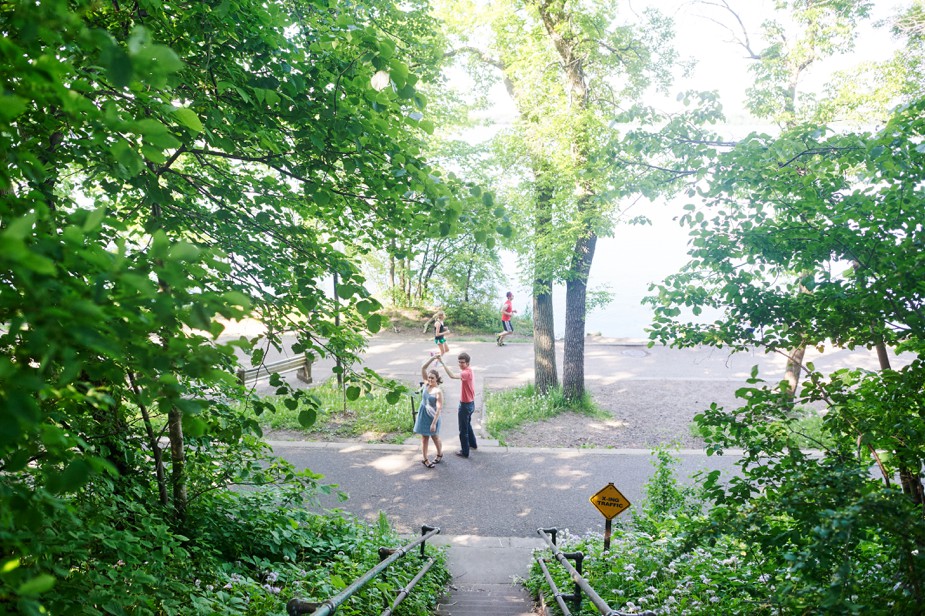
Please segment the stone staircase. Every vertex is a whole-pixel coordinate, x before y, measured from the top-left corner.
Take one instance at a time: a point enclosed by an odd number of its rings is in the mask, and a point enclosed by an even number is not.
[[[444,616],[537,616],[538,612],[534,609],[532,597],[523,587],[515,584],[480,584],[455,589],[438,605],[436,615]]]
[[[541,612],[535,610],[531,594],[519,584],[519,580],[527,576],[531,565],[533,549],[544,547],[543,539],[464,536],[438,536],[429,541],[435,545],[449,545],[448,564],[452,577],[449,594],[441,600],[436,612],[439,616],[535,616]]]

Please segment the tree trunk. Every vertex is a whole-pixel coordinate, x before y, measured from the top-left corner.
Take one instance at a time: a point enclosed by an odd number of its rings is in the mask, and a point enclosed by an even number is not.
[[[553,301],[550,281],[535,279],[533,285],[534,341],[534,369],[536,393],[543,395],[558,387],[558,380],[555,345]]]
[[[394,298],[395,292],[397,282],[396,279],[395,263],[395,259],[394,255],[390,253],[389,256],[389,284]],[[394,245],[393,248],[394,251]]]
[[[534,250],[533,312],[534,318],[534,375],[536,391],[540,394],[545,394],[559,386],[555,342],[553,297],[552,282],[548,273],[544,271],[541,264],[543,260],[538,253],[541,238],[553,233],[552,224],[552,207],[553,191],[545,180],[545,166],[540,162],[534,161],[533,167],[537,190],[534,219],[534,236],[538,245]]]
[[[925,505],[925,486],[922,481],[922,475],[919,469],[921,468],[921,460],[916,465],[908,466],[904,464],[900,465],[898,470],[902,489],[904,494],[908,496],[913,502],[920,506]],[[871,331],[875,333],[876,342],[875,346],[881,371],[892,370],[886,346],[881,336],[877,335],[877,328],[872,324]]]
[[[596,245],[597,236],[593,231],[589,231],[586,236],[576,242],[571,271],[573,275],[566,283],[566,314],[563,371],[563,394],[566,400],[578,402],[584,395],[584,347],[586,312],[587,281]]]
[[[173,497],[174,518],[176,526],[180,528],[185,528],[188,503],[185,469],[185,458],[184,437],[182,425],[182,412],[174,407],[168,412],[168,432],[171,449],[171,481]]]
[[[806,345],[802,344],[791,352],[788,356],[785,373],[785,379],[787,383],[789,400],[792,403],[795,398],[800,379],[806,349]]]
[[[474,254],[473,257],[467,260],[467,265],[463,298],[464,303],[468,304],[470,301],[470,290],[472,282],[474,266],[473,264],[474,258]],[[474,246],[471,252],[474,253],[474,252],[475,248]]]

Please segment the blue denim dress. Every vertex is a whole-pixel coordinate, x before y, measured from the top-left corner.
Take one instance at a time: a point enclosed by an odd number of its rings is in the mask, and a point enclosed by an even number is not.
[[[436,406],[437,398],[436,393],[440,388],[435,389],[434,393],[429,392],[426,384],[422,389],[422,397],[413,431],[417,434],[424,436],[430,436],[439,435],[441,418],[437,418],[436,430],[431,432],[430,428],[433,420],[433,415],[436,411]],[[428,413],[428,405],[433,412]]]

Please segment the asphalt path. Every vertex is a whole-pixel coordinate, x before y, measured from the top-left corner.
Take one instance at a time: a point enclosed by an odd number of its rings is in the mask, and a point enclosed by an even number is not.
[[[325,482],[337,484],[350,498],[342,503],[332,496],[320,499],[322,508],[340,508],[372,522],[383,512],[398,532],[415,533],[422,525],[439,526],[444,534],[495,537],[536,537],[536,528],[553,527],[579,532],[604,530],[604,517],[588,499],[611,482],[634,507],[641,505],[644,483],[652,475],[652,454],[642,451],[507,448],[482,445],[468,460],[451,455],[433,469],[422,466],[417,446],[288,443],[274,442],[274,451],[300,468],[308,468],[325,476]],[[718,469],[732,473],[736,456],[709,457],[699,452],[683,452],[678,475],[684,478],[697,471]]]
[[[338,443],[270,442],[277,454],[296,465],[324,475],[323,482],[335,484],[350,497],[345,502],[326,496],[319,498],[318,507],[343,509],[372,522],[383,512],[397,530],[413,534],[424,524],[440,526],[444,534],[495,537],[534,537],[537,527],[567,528],[575,532],[604,531],[604,517],[588,499],[611,482],[635,508],[642,503],[645,483],[653,473],[653,457],[649,451],[600,449],[546,449],[501,447],[481,435],[480,447],[466,460],[452,454],[458,447],[455,411],[458,400],[458,381],[446,379],[446,406],[441,428],[446,457],[434,470],[422,466],[419,441],[412,440],[404,445]],[[745,382],[754,365],[772,382],[782,378],[785,358],[756,352],[731,355],[714,349],[675,350],[622,340],[589,340],[585,347],[587,387],[627,380],[692,380]],[[450,341],[451,351],[446,361],[456,370],[455,355],[463,350],[471,354],[477,392],[475,426],[481,434],[481,394],[487,388],[527,383],[533,378],[533,350],[530,342],[511,342],[502,348],[491,342]],[[420,367],[434,348],[433,341],[422,335],[420,339],[384,336],[372,339],[362,363],[382,374],[415,385],[420,381]],[[700,450],[679,451],[678,477],[687,483],[696,472],[718,470],[727,478],[734,474],[737,455],[708,456]],[[878,368],[874,352],[831,350],[821,353],[810,349],[807,359],[826,371],[841,367]],[[329,376],[333,361],[323,358],[312,367],[316,383]],[[894,358],[894,366],[904,363],[904,358]]]

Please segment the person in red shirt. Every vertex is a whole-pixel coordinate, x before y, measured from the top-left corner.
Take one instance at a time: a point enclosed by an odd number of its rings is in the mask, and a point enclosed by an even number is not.
[[[512,301],[514,296],[512,292],[508,291],[506,294],[506,300],[502,306],[501,317],[502,331],[496,337],[496,342],[498,346],[504,346],[504,339],[514,333],[513,323],[511,319],[513,314],[517,312],[517,311],[513,309]]]
[[[468,459],[471,450],[477,449],[477,441],[471,424],[471,420],[475,405],[474,382],[473,374],[470,365],[471,357],[466,353],[461,353],[457,356],[460,370],[459,374],[455,374],[447,365],[442,362],[442,358],[438,356],[438,361],[440,361],[449,377],[461,381],[461,388],[460,401],[458,409],[458,417],[459,435],[461,448],[455,455]]]

